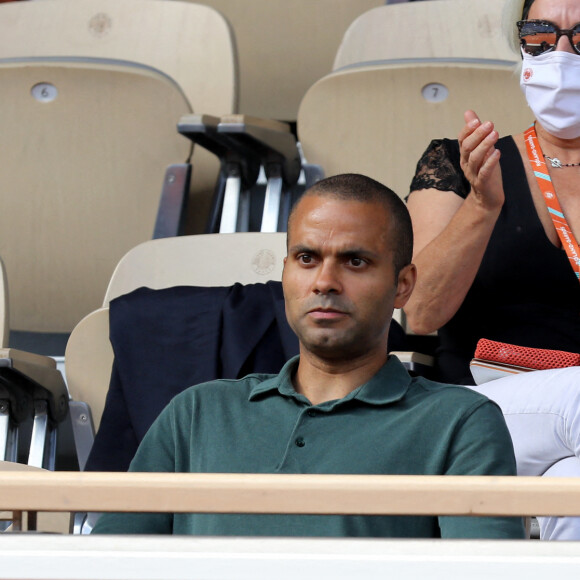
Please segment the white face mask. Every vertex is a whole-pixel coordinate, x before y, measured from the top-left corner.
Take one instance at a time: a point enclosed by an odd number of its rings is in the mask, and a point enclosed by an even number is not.
[[[565,139],[574,139],[580,137],[580,55],[559,51],[552,51],[541,55],[533,57],[523,52],[523,62],[520,83],[528,104],[532,110],[536,118],[547,131],[557,137]]]

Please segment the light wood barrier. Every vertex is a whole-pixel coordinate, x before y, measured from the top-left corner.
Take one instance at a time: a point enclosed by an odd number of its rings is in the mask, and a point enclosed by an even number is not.
[[[210,474],[35,472],[23,473],[15,471],[2,473],[0,479],[0,510],[32,511],[173,512],[344,514],[403,515],[427,515],[524,516],[535,515],[580,516],[580,483],[574,478],[505,477],[483,476],[402,476],[359,475]]]

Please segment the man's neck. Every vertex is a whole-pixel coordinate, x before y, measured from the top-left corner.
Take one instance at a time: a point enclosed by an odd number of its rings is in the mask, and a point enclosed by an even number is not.
[[[348,360],[332,360],[324,359],[301,349],[299,365],[293,380],[296,391],[306,397],[314,406],[327,401],[341,399],[357,388],[370,380],[387,361],[386,349],[382,353],[371,354]]]

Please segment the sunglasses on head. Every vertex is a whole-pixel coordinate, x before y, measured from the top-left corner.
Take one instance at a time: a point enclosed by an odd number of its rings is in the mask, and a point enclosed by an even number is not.
[[[523,20],[517,22],[521,46],[526,53],[532,56],[537,56],[554,50],[559,40],[562,36],[566,36],[575,52],[580,55],[580,22],[570,29],[561,29],[552,22],[543,20]]]

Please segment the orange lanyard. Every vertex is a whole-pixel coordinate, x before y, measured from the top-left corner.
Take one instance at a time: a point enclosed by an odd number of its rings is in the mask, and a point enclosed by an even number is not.
[[[565,250],[576,277],[580,279],[580,248],[563,213],[555,192],[544,158],[537,136],[534,125],[528,128],[524,134],[527,151],[531,167],[541,191],[550,215],[563,247]]]

